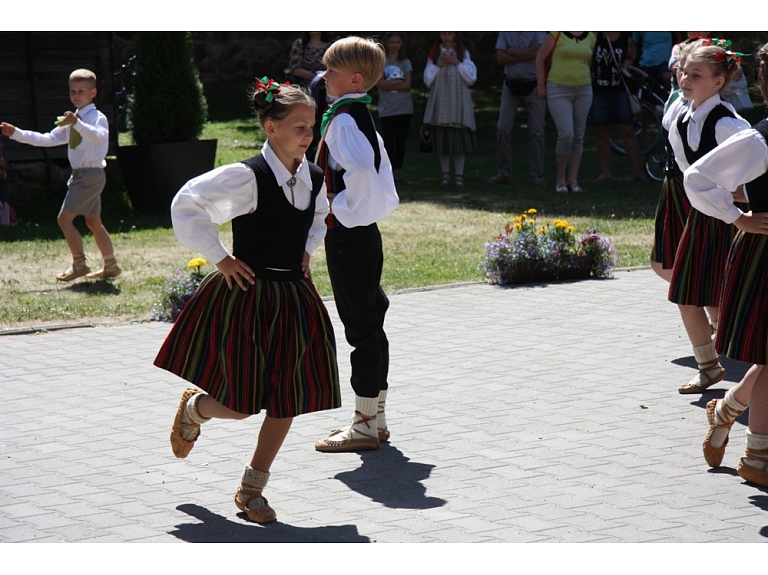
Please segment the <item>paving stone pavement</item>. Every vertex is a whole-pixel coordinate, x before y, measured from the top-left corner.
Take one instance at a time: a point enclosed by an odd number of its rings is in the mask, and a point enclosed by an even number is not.
[[[314,441],[350,418],[353,398],[349,383],[348,349],[332,301],[327,304],[337,330],[344,405],[340,410],[298,417],[273,467],[267,494],[279,520],[264,527],[247,522],[232,501],[244,463],[249,460],[261,418],[204,424],[201,437],[187,460],[174,459],[167,438],[184,382],[151,364],[170,325],[148,323],[0,337],[0,540],[6,542],[764,542],[768,536],[768,490],[745,484],[734,471],[743,449],[746,415],[736,422],[722,468],[709,471],[700,451],[706,428],[705,403],[738,381],[748,366],[726,360],[727,380],[703,396],[679,396],[677,386],[693,375],[695,365],[676,308],[665,300],[666,285],[649,270],[618,271],[614,280],[570,282],[502,288],[478,283],[393,294],[386,327],[392,349],[388,417],[392,440],[373,453],[325,454],[314,452]]]

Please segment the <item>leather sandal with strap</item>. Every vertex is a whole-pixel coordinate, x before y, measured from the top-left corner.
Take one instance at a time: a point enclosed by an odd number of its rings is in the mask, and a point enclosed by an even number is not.
[[[366,416],[356,410],[355,412],[353,424],[349,427],[342,430],[333,430],[327,437],[316,442],[315,449],[322,452],[349,452],[369,450],[374,450],[378,449],[380,444],[379,435],[376,425],[376,416]],[[331,438],[343,433],[347,435],[345,438],[338,440],[332,440]],[[369,433],[367,433],[358,429],[364,424]],[[355,434],[363,437],[352,437]]]
[[[198,389],[188,388],[183,392],[173,424],[170,439],[173,452],[177,458],[186,458],[200,434],[200,424],[191,421],[187,423],[182,422],[187,402],[195,395],[201,393]],[[192,440],[186,440],[182,435],[182,428],[196,428],[197,432]]]
[[[679,394],[693,394],[702,393],[711,386],[723,380],[725,376],[725,369],[721,366],[720,371],[714,378],[709,376],[707,372],[719,365],[719,360],[716,359],[707,363],[701,365],[698,376],[700,383],[694,383],[695,378],[678,388]]]
[[[764,487],[768,487],[768,450],[760,450],[747,447],[744,455],[740,460],[737,470],[739,476],[751,483]],[[746,460],[755,461],[762,461],[762,469],[755,467],[745,462]]]
[[[445,186],[450,184],[450,173],[443,173],[442,179],[441,181],[441,185]]]
[[[86,275],[90,272],[90,269],[85,258],[75,260],[70,268],[55,277],[59,281],[67,282]]]
[[[276,521],[276,513],[274,509],[270,507],[267,500],[262,494],[262,490],[248,484],[242,483],[237,490],[234,500],[238,508],[245,513],[250,521],[261,524]],[[248,507],[254,499],[262,499],[263,505],[254,508]]]
[[[88,279],[101,279],[118,277],[123,272],[114,260],[111,262],[107,263],[99,270],[95,272],[87,274]]]
[[[709,466],[715,468],[721,465],[729,438],[727,434],[722,447],[714,447],[711,443],[711,438],[716,429],[725,429],[729,432],[735,421],[744,411],[734,411],[724,400],[713,399],[706,404],[706,410],[709,426],[707,434],[703,443],[703,454]],[[731,420],[731,424],[725,424],[719,425],[715,423],[715,412],[718,402],[722,402],[723,408],[727,417]]]

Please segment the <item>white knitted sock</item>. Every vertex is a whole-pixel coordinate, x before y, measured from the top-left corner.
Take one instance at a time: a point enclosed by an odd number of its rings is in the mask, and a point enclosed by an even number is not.
[[[719,400],[716,405],[714,413],[715,425],[729,425],[747,409],[748,405],[743,405],[736,400],[732,389],[729,389],[723,400]],[[722,447],[728,436],[730,430],[727,428],[718,428],[714,430],[710,439],[710,444],[717,448]]]
[[[182,424],[196,423],[201,424],[210,420],[211,418],[202,417],[197,410],[197,402],[206,394],[202,393],[194,394],[186,403],[182,416]],[[188,441],[192,441],[198,436],[198,430],[193,427],[185,427],[183,426],[181,430],[182,439],[183,438]]]
[[[352,424],[340,430],[328,439],[332,441],[343,441],[351,439],[359,439],[365,437],[374,437],[378,439],[377,424],[377,417],[379,398],[377,397],[370,398],[355,396],[355,413],[352,420]]]
[[[244,505],[255,492],[260,495],[267,484],[271,473],[258,470],[246,464],[241,480],[241,491],[238,492],[237,497]],[[248,509],[258,509],[266,504],[262,497],[253,497],[247,505]]]
[[[749,459],[745,456],[744,463],[751,466],[764,471],[768,471],[768,435],[757,434],[747,430],[746,435],[746,446],[749,451]],[[764,452],[759,454],[756,451]]]
[[[382,430],[387,429],[387,425],[385,412],[387,396],[387,390],[380,390],[378,398],[377,421],[377,429]]]
[[[713,342],[699,346],[694,346],[693,351],[700,371],[703,371],[711,379],[716,379],[724,369],[720,363],[718,355]],[[699,372],[689,383],[693,385],[707,385],[708,379]]]

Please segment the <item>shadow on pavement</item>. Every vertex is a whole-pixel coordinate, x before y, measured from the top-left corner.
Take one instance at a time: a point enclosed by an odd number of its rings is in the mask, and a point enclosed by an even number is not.
[[[726,373],[724,380],[729,382],[738,383],[743,377],[752,364],[742,362],[733,360],[721,355],[720,358],[721,363],[725,369]],[[670,362],[673,364],[690,368],[694,370],[698,370],[698,364],[693,356],[688,356],[675,359]],[[693,377],[695,373],[690,376]]]
[[[356,525],[327,526],[314,528],[299,528],[278,521],[264,525],[248,522],[244,513],[237,513],[243,519],[243,523],[234,522],[203,507],[195,504],[184,504],[175,508],[197,519],[202,523],[183,523],[174,527],[176,529],[168,533],[186,542],[213,543],[234,543],[238,542],[259,543],[370,543],[369,537],[359,535]]]
[[[378,450],[361,452],[362,465],[356,470],[339,473],[335,477],[354,491],[390,508],[417,509],[430,509],[446,505],[445,499],[426,496],[426,488],[421,482],[429,477],[434,465],[412,462],[399,450],[383,442]]]

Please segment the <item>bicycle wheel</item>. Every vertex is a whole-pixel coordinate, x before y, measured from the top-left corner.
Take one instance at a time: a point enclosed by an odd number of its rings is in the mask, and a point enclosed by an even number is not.
[[[639,153],[641,157],[645,155],[659,144],[661,140],[661,119],[657,114],[654,106],[645,101],[641,101],[642,111],[634,120],[634,127],[635,135],[638,141]],[[615,125],[611,127],[611,134],[610,138],[612,150],[621,155],[626,155],[623,141],[620,135],[618,126]]]
[[[648,152],[645,156],[645,170],[649,177],[655,181],[663,181],[665,173],[666,153],[665,149],[663,145],[658,145]]]

